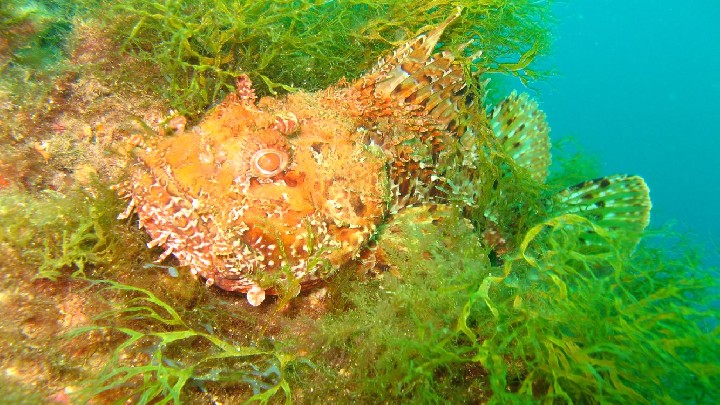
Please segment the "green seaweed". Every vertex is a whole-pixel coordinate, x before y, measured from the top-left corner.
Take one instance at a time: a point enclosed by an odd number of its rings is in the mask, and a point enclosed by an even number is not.
[[[712,395],[711,382],[718,379],[717,330],[704,330],[702,321],[719,318],[717,311],[702,308],[709,289],[718,283],[692,263],[663,257],[659,250],[642,247],[632,260],[617,254],[595,256],[578,254],[567,236],[549,235],[545,241],[538,240],[540,233],[530,230],[516,257],[506,263],[503,276],[486,279],[468,303],[466,312],[459,325],[464,333],[475,338],[482,336],[467,326],[473,305],[482,301],[493,316],[486,330],[506,331],[507,335],[496,333],[483,338],[474,360],[496,371],[492,390],[501,398],[532,398],[542,392],[544,398],[572,401],[647,402],[664,401],[671,398],[679,402],[687,402],[688,388],[699,402],[704,395]],[[573,216],[563,216],[537,226],[553,228],[553,232],[567,232],[567,224],[579,220]],[[503,355],[523,364],[521,373],[514,373],[500,359]],[[519,386],[517,392],[508,395],[505,389],[513,378]],[[542,261],[528,253],[535,243],[535,251],[542,254]],[[508,280],[512,281],[510,287],[503,286]]]
[[[77,24],[89,23],[102,26],[103,30],[112,34],[122,51],[139,59],[141,64],[125,58],[124,63],[135,63],[124,79],[140,81],[126,86],[154,87],[155,92],[165,97],[176,111],[194,117],[233,89],[235,78],[242,73],[250,74],[261,96],[302,89],[311,91],[324,88],[344,78],[356,78],[371,67],[377,58],[418,33],[442,21],[458,7],[463,7],[463,14],[446,32],[442,45],[453,49],[463,46],[467,55],[478,55],[476,70],[514,75],[525,81],[541,77],[545,74],[534,67],[536,58],[547,52],[549,45],[550,2],[494,0],[480,3],[468,1],[431,1],[419,7],[412,1],[328,1],[310,0],[286,1],[171,0],[159,1],[121,0],[99,12],[104,3],[95,0],[47,1],[12,1],[0,5],[0,28],[9,40],[2,44],[10,58],[0,60],[0,70],[15,81],[30,86],[39,80],[50,82],[69,67],[65,62],[74,49],[68,48]],[[124,77],[113,75],[108,81],[115,88]],[[18,97],[18,103],[26,105],[22,97]],[[37,88],[26,93],[39,93]],[[23,92],[14,87],[12,93]]]
[[[82,274],[87,264],[107,264],[110,257],[118,253],[117,248],[118,235],[113,224],[119,202],[113,191],[105,188],[101,192],[105,195],[99,196],[80,190],[65,194],[49,190],[34,195],[21,191],[5,190],[0,193],[0,240],[10,244],[22,253],[28,261],[37,265],[39,277],[55,280],[61,275],[62,270],[72,268],[75,273]]]
[[[125,0],[116,3],[107,19],[126,51],[159,67],[159,92],[168,98],[174,108],[185,114],[196,115],[233,88],[235,78],[242,73],[249,73],[261,95],[297,89],[317,90],[335,83],[343,77],[354,78],[369,68],[378,56],[413,36],[420,30],[442,21],[459,6],[465,7],[461,17],[446,33],[445,39],[452,48],[473,40],[464,50],[469,55],[482,50],[482,66],[492,72],[510,73],[525,80],[538,77],[540,73],[532,68],[532,61],[548,49],[549,37],[546,27],[549,19],[548,2],[494,0],[489,2],[471,2],[431,1],[420,6],[409,0],[376,2],[354,1],[315,1],[252,2],[221,0],[147,2],[138,0]]]
[[[267,403],[281,390],[284,394],[286,402],[290,403],[290,387],[285,377],[286,366],[296,361],[293,355],[255,346],[241,346],[211,332],[192,328],[175,309],[148,290],[107,280],[87,280],[92,284],[104,285],[103,290],[126,294],[123,304],[99,315],[93,325],[76,329],[65,337],[70,338],[100,330],[109,330],[118,332],[126,337],[115,348],[109,361],[95,378],[88,380],[83,388],[76,394],[76,398],[84,403],[111,391],[113,402],[123,402],[127,400],[142,404],[153,403],[183,403],[183,391],[189,384],[204,390],[206,384],[239,385],[249,386],[252,393],[246,400]],[[147,353],[146,360],[143,364],[126,364],[124,355],[133,352]]]
[[[714,403],[719,399],[715,388],[720,381],[719,312],[708,303],[719,285],[694,256],[681,253],[693,251],[684,245],[677,257],[667,253],[668,233],[660,231],[640,246],[631,259],[619,253],[584,257],[572,249],[571,238],[559,233],[575,231],[568,224],[585,219],[567,216],[543,222],[529,232],[516,255],[509,258],[502,267],[493,267],[483,258],[488,253],[476,247],[469,250],[462,240],[473,236],[456,227],[446,228],[452,238],[437,231],[420,233],[408,230],[407,239],[390,258],[402,264],[400,280],[388,275],[379,281],[353,288],[345,294],[350,306],[321,322],[326,341],[323,354],[337,357],[338,351],[350,359],[340,375],[329,372],[329,384],[352,385],[348,400],[393,402],[400,399],[423,403],[466,402],[470,397],[482,402],[505,403],[558,401],[572,403]],[[441,244],[451,243],[452,251],[427,247]],[[406,260],[410,257],[424,257],[427,262]],[[541,228],[551,228],[551,233],[540,232]]]
[[[348,359],[328,372],[320,385],[349,386],[344,401],[370,401],[436,403],[476,401],[498,403],[553,402],[582,403],[713,403],[719,399],[714,387],[720,382],[720,312],[710,299],[720,286],[711,269],[704,268],[692,245],[675,243],[675,235],[666,230],[648,232],[643,243],[634,251],[626,246],[638,236],[605,229],[587,219],[574,214],[556,215],[536,207],[542,196],[567,186],[567,181],[595,170],[593,161],[576,154],[566,160],[580,165],[561,164],[549,187],[538,187],[499,152],[490,152],[481,178],[498,178],[492,193],[478,192],[482,213],[489,207],[503,219],[513,220],[516,248],[496,261],[488,261],[491,249],[483,246],[472,227],[464,224],[456,208],[412,208],[393,217],[380,231],[377,246],[391,268],[378,279],[352,285],[352,281],[340,280],[345,290],[337,313],[320,321],[324,345],[315,363],[333,362],[323,356]],[[598,245],[588,249],[582,239],[591,233]],[[332,394],[321,390],[319,396]]]
[[[40,69],[46,68],[62,59],[64,55],[66,40],[71,27],[69,10],[58,10],[56,2],[46,1],[24,1],[10,0],[0,4],[0,30],[5,38],[0,44],[0,50],[5,51],[0,59],[0,69],[4,68],[6,64],[11,63],[17,64],[27,68]]]
[[[395,402],[399,400],[429,403],[464,402],[467,396],[479,399],[489,396],[481,390],[483,372],[478,367],[466,369],[466,353],[472,346],[461,347],[458,340],[465,340],[454,328],[466,299],[490,268],[487,248],[483,248],[467,223],[461,220],[458,211],[448,210],[435,217],[435,223],[418,221],[414,213],[404,213],[386,225],[378,244],[395,269],[379,278],[360,282],[334,281],[342,284],[342,290],[336,291],[344,304],[333,314],[319,321],[320,336],[310,338],[324,342],[315,364],[336,364],[338,358],[347,360],[327,371],[326,380],[314,384],[318,397],[340,395],[343,402]],[[478,379],[474,383],[468,376]]]
[[[16,103],[27,106],[42,102],[51,89],[51,80],[59,75],[65,70],[61,62],[65,56],[64,48],[70,27],[69,20],[53,14],[46,5],[40,2],[10,0],[0,3],[0,71],[3,79],[0,83],[0,94],[5,93]]]

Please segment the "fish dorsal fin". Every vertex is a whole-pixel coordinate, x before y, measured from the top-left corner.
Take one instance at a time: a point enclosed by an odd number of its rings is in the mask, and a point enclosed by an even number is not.
[[[631,248],[636,245],[649,222],[651,205],[648,188],[642,177],[637,176],[615,175],[586,181],[568,188],[556,194],[551,212],[554,215],[575,214],[588,219],[597,225],[610,232],[622,234],[617,237],[630,241]],[[586,243],[592,245],[601,245],[607,243],[596,234],[588,233],[585,237]]]
[[[365,93],[369,92],[377,99],[393,100],[400,105],[417,105],[440,123],[447,125],[454,118],[458,111],[458,104],[461,99],[459,94],[466,85],[462,66],[455,62],[454,54],[444,51],[436,54],[432,53],[446,27],[460,15],[461,10],[459,7],[456,12],[428,33],[422,34],[405,44],[377,64],[375,68],[356,82],[354,88]]]
[[[538,107],[537,103],[525,94],[519,95],[515,91],[495,107],[491,114],[490,123],[493,130],[505,150],[515,161],[519,165],[529,171],[533,178],[543,183],[547,177],[551,160],[550,151],[549,128],[547,124],[545,115]]]

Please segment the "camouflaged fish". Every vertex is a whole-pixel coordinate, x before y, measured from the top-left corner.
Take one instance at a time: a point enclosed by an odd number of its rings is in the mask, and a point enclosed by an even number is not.
[[[239,77],[236,91],[209,112],[195,128],[168,136],[152,136],[138,141],[129,180],[118,187],[130,202],[123,218],[135,213],[152,239],[148,246],[165,248],[160,261],[171,255],[212,286],[245,293],[251,305],[259,305],[267,294],[277,294],[279,282],[295,277],[305,289],[324,279],[347,263],[369,256],[368,246],[382,224],[401,212],[451,204],[471,216],[477,216],[479,194],[493,187],[477,187],[497,180],[482,177],[481,161],[489,152],[482,147],[489,133],[496,145],[541,183],[545,180],[550,162],[548,130],[544,115],[527,96],[513,94],[489,113],[467,101],[464,68],[451,52],[432,53],[444,29],[458,16],[459,12],[429,32],[416,37],[379,62],[374,69],[353,83],[342,83],[319,92],[295,92],[283,98],[267,97],[257,100],[248,77]],[[647,188],[640,177],[616,176],[588,181],[563,191],[552,200],[564,211],[587,216],[600,225],[642,231],[648,222],[650,205]],[[501,223],[494,223],[491,210],[483,213],[492,229],[477,229],[500,253],[507,250]]]

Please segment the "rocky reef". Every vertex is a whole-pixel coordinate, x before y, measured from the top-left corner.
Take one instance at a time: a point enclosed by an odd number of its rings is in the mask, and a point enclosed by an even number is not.
[[[634,251],[620,248],[597,251],[577,248],[580,236],[604,231],[597,224],[569,214],[542,221],[527,215],[537,208],[537,198],[598,175],[588,157],[557,154],[545,186],[511,168],[498,186],[510,197],[495,200],[499,213],[517,218],[513,226],[516,244],[498,256],[457,210],[441,211],[430,221],[404,214],[383,225],[383,236],[375,240],[387,263],[371,274],[351,266],[306,293],[290,286],[258,307],[249,306],[244,295],[206,287],[173,259],[154,263],[164,249],[146,247],[151,238],[137,228],[137,219],[116,219],[127,207],[113,188],[127,178],[127,140],[134,136],[176,131],[181,114],[190,128],[203,113],[233,91],[239,74],[249,75],[259,96],[318,90],[362,75],[382,55],[443,20],[461,3],[464,12],[447,30],[440,47],[463,48],[469,57],[482,50],[482,57],[467,65],[469,75],[480,66],[486,71],[476,85],[489,76],[491,89],[509,75],[527,82],[544,76],[536,62],[550,47],[550,3],[530,1],[430,2],[419,8],[414,2],[238,1],[117,1],[111,7],[94,0],[50,1],[7,1],[0,5],[0,253],[0,360],[3,398],[15,403],[239,403],[243,402],[470,403],[542,402],[595,403],[714,403],[720,401],[716,388],[720,383],[719,310],[713,299],[720,287],[691,241],[667,228],[650,228]]]

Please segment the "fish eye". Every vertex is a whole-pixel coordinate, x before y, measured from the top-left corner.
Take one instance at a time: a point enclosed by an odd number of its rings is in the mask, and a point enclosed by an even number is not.
[[[271,177],[283,171],[287,166],[289,159],[288,154],[284,151],[273,149],[260,149],[254,153],[251,159],[251,169],[254,174],[259,177]]]

